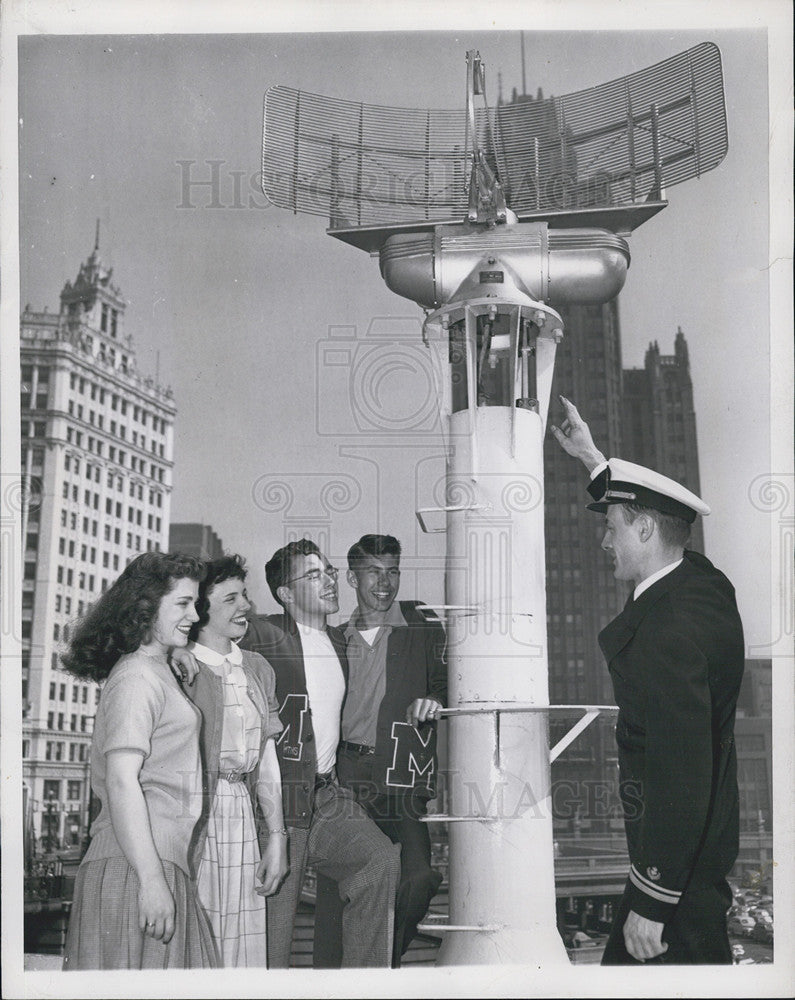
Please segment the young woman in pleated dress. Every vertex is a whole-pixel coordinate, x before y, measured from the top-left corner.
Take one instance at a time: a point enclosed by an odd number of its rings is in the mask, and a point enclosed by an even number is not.
[[[204,773],[205,809],[196,830],[192,852],[198,895],[212,926],[216,946],[225,967],[265,967],[267,963],[266,896],[275,892],[287,871],[287,835],[283,819],[280,771],[273,738],[282,728],[277,712],[274,671],[260,654],[240,650],[236,643],[248,629],[246,614],[250,608],[245,588],[246,568],[240,556],[229,556],[207,563],[207,574],[200,586],[197,607],[199,620],[192,630],[189,648],[198,663],[198,674],[185,689],[202,713],[201,750]]]
[[[64,970],[215,967],[218,963],[210,926],[198,902],[189,873],[189,847],[201,807],[201,770],[199,750],[199,714],[180,688],[167,663],[170,650],[187,645],[190,627],[197,619],[195,604],[204,566],[197,559],[150,551],[132,561],[79,625],[63,661],[68,670],[78,676],[103,683],[95,722],[91,755],[91,786],[101,808],[91,828],[91,842],[78,871],[65,949]]]

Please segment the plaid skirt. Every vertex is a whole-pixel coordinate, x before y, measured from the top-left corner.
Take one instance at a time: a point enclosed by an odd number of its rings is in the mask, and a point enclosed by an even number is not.
[[[207,918],[197,901],[194,885],[183,870],[169,861],[162,861],[166,881],[175,901],[175,931],[167,945],[145,933],[139,928],[138,897],[139,880],[124,856],[91,861],[80,866],[77,876],[64,954],[63,970],[124,969],[164,969],[217,967],[219,963]]]
[[[197,894],[210,922],[218,953],[224,967],[267,967],[267,930],[265,897],[256,894],[256,871],[261,858],[251,800],[245,782],[230,782],[220,776],[208,821],[207,833],[197,874]]]

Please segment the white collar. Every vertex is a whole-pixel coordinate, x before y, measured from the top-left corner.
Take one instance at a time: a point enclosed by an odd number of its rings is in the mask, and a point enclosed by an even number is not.
[[[667,565],[645,579],[635,588],[632,599],[637,600],[640,595],[647,589],[655,583],[678,567],[683,562],[683,557],[676,561]]]
[[[228,654],[223,655],[197,642],[191,643],[191,649],[197,659],[210,666],[219,667],[227,662],[233,665],[240,665],[242,662],[242,652],[235,642],[231,641],[231,650]]]
[[[296,622],[296,625],[300,633],[304,637],[309,637],[328,634],[326,628],[317,628],[304,623]]]

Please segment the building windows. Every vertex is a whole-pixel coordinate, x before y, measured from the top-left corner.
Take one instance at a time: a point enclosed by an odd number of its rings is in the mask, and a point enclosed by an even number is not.
[[[54,725],[55,713],[53,712],[48,712],[47,721],[47,728],[51,730],[54,729]]]
[[[55,700],[56,692],[56,686],[55,682],[51,682],[49,686],[49,698],[51,701]]]
[[[77,748],[77,744],[73,743],[70,743],[69,750],[69,761],[73,763],[76,759]]]

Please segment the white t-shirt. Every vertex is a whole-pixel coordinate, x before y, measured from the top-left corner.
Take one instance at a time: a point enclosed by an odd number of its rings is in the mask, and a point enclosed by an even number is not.
[[[316,747],[317,769],[318,773],[330,772],[335,764],[340,735],[341,708],[345,692],[345,680],[337,654],[326,631],[315,629],[297,622],[301,639],[309,705],[311,710]]]

